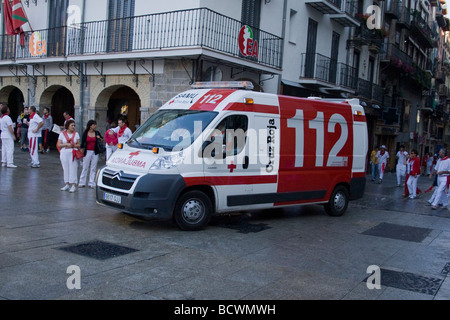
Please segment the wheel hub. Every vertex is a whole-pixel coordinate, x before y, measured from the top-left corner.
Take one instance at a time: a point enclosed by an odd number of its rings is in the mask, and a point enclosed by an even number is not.
[[[345,197],[342,193],[338,193],[335,195],[334,202],[335,208],[339,211],[343,210],[345,206]]]
[[[183,207],[183,215],[187,221],[195,221],[202,217],[204,213],[204,209],[201,203],[197,200],[188,200]]]

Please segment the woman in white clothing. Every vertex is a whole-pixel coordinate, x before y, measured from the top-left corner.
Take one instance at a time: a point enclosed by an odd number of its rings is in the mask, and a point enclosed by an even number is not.
[[[16,168],[13,162],[14,158],[14,141],[16,141],[16,138],[14,134],[13,128],[13,124],[11,118],[9,117],[10,111],[9,106],[4,106],[0,104],[1,109],[0,128],[0,137],[2,141],[2,147],[1,145],[2,153],[2,167]]]
[[[77,191],[78,160],[76,158],[74,154],[74,150],[80,147],[80,138],[79,134],[75,130],[75,124],[74,120],[68,120],[64,126],[66,130],[62,132],[59,136],[57,144],[57,148],[60,149],[60,160],[63,168],[64,174],[64,178],[65,186],[60,191],[68,191],[72,193]]]
[[[89,172],[89,188],[95,188],[95,178],[99,156],[100,151],[98,147],[97,140],[101,141],[102,143],[103,139],[100,132],[96,131],[97,124],[95,120],[89,120],[86,129],[83,134],[81,138],[81,149],[84,153],[85,157],[83,159],[83,169],[81,174],[79,183],[78,188],[85,188],[88,174]]]

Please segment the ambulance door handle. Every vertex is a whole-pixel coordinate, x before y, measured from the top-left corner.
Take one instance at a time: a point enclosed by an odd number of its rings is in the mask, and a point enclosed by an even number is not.
[[[247,156],[244,157],[243,169],[248,169],[249,165],[249,157]]]

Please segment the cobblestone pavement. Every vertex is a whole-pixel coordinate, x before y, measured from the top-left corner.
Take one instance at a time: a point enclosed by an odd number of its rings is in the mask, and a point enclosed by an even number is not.
[[[73,194],[59,191],[63,184],[61,167],[57,151],[40,155],[41,169],[29,168],[29,155],[16,148],[15,157],[16,169],[0,168],[0,299],[22,300],[26,299],[61,300],[91,299],[174,300],[296,300],[300,299],[343,300],[355,299],[372,300],[413,300],[450,299],[450,281],[447,276],[450,271],[450,212],[445,207],[435,211],[426,205],[431,193],[421,195],[413,201],[402,197],[403,189],[396,186],[395,174],[387,174],[382,185],[368,182],[364,198],[351,202],[345,215],[337,218],[327,216],[321,206],[314,205],[256,212],[214,218],[207,229],[196,232],[183,232],[170,222],[142,221],[96,204],[93,190],[84,188]],[[432,183],[427,177],[422,176],[419,181],[420,188],[425,191]],[[381,289],[368,289],[378,283],[380,279]],[[373,274],[369,266],[379,266]]]

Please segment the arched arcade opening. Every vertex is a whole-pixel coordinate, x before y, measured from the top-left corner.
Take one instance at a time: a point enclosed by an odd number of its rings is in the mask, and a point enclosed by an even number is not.
[[[49,107],[54,123],[61,126],[64,124],[65,120],[62,114],[67,111],[73,118],[75,113],[75,100],[72,92],[68,89],[62,86],[54,85],[45,90],[42,96],[39,104],[41,109],[45,107]]]
[[[21,113],[23,109],[25,100],[24,101],[24,96],[22,92],[19,88],[12,86],[6,86],[0,90],[0,102],[4,105],[8,105],[10,109],[10,116],[13,122],[16,122],[16,120]]]
[[[117,124],[118,119],[121,117],[125,117],[129,127],[134,133],[141,123],[141,114],[140,110],[141,106],[141,100],[138,94],[130,87],[122,85],[116,85],[105,89],[100,94],[96,103],[96,110],[105,110],[104,121],[109,123],[114,122]]]

